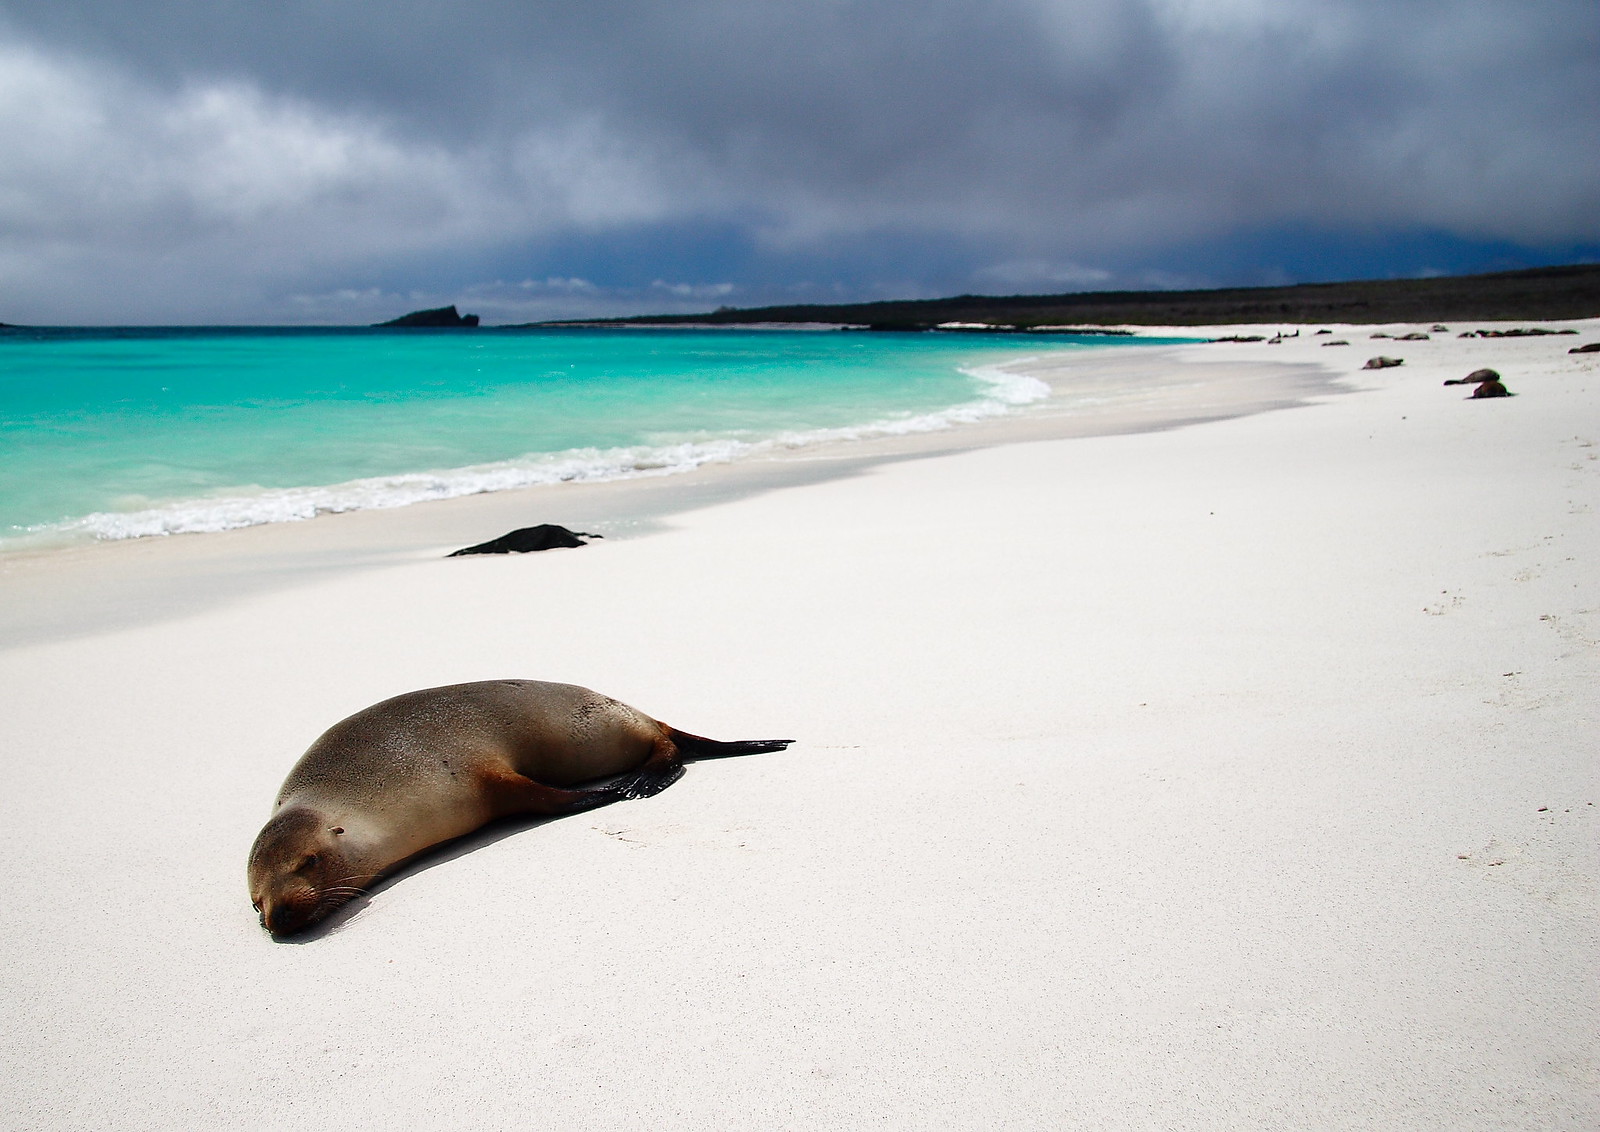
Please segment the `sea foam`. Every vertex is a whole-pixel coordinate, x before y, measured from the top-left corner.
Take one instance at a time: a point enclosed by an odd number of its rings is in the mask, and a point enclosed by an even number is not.
[[[684,473],[709,464],[722,464],[781,449],[799,449],[826,443],[938,431],[1012,412],[1047,398],[1052,390],[1044,381],[994,365],[962,368],[981,385],[979,397],[937,411],[886,417],[858,425],[781,432],[767,436],[732,434],[666,444],[605,448],[580,448],[458,468],[359,479],[331,485],[272,489],[243,487],[130,512],[98,512],[67,522],[32,528],[31,535],[115,540],[188,533],[215,532],[271,523],[308,520],[320,514],[401,507],[417,503],[555,483],[609,481]]]

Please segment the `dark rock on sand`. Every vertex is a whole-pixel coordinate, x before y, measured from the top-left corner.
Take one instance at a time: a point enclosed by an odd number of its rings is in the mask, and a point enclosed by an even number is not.
[[[452,552],[448,557],[478,554],[524,553],[559,548],[578,547],[586,545],[585,539],[600,538],[604,536],[583,532],[574,532],[562,526],[553,524],[541,524],[533,527],[519,529],[492,540]]]
[[[458,313],[456,306],[452,304],[447,307],[411,312],[396,319],[373,325],[383,328],[476,328],[479,324],[479,316],[474,314],[462,315]]]
[[[1403,365],[1403,359],[1385,356],[1379,356],[1370,359],[1364,364],[1363,369],[1375,370]]]

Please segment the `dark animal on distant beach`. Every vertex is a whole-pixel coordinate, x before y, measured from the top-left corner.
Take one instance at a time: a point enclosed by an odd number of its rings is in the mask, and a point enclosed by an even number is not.
[[[1577,347],[1568,350],[1569,354],[1583,354],[1600,352],[1600,342],[1596,342]]]
[[[518,529],[495,539],[451,552],[448,557],[483,554],[527,553],[557,548],[569,548],[587,545],[584,539],[603,538],[603,536],[584,532],[574,532],[557,524],[541,524],[531,527]]]
[[[1559,335],[1575,335],[1579,332],[1574,329],[1554,329],[1539,327],[1532,328],[1514,328],[1502,330],[1481,329],[1462,333],[1457,337],[1506,338]]]
[[[1499,373],[1492,368],[1481,368],[1460,379],[1447,379],[1443,384],[1447,386],[1472,384],[1478,387],[1469,399],[1504,397],[1511,395],[1501,381]]]
[[[1399,366],[1404,364],[1403,359],[1384,356],[1380,356],[1369,359],[1364,365],[1362,369],[1374,370]]]
[[[609,697],[573,685],[513,679],[453,685],[403,694],[356,713],[322,734],[295,765],[277,796],[274,813],[256,839],[248,860],[248,891],[264,927],[278,936],[310,927],[421,851],[470,833],[496,819],[514,815],[565,815],[660,792],[684,774],[684,761],[784,750],[793,740],[718,741],[681,732]]]

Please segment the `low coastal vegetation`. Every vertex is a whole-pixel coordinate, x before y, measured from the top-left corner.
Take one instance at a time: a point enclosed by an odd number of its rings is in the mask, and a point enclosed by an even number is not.
[[[1179,291],[1121,291],[999,297],[966,295],[951,298],[830,305],[803,305],[737,309],[727,307],[701,314],[585,320],[582,325],[738,325],[784,323],[836,324],[883,330],[921,330],[962,323],[953,329],[1031,330],[1126,325],[1169,326],[1231,325],[1279,322],[1365,324],[1451,320],[1567,319],[1600,316],[1600,265],[1582,264],[1465,276],[1357,281],[1272,287]]]

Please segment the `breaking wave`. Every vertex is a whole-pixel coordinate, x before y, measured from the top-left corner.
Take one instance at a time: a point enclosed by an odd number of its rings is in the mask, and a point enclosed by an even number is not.
[[[858,425],[760,435],[734,434],[661,444],[608,448],[579,448],[457,468],[365,478],[324,486],[277,488],[238,488],[128,512],[99,512],[65,522],[30,528],[29,535],[115,540],[188,533],[214,532],[264,524],[308,520],[320,514],[401,507],[417,503],[556,483],[609,481],[684,473],[706,465],[727,463],[754,455],[821,444],[938,431],[1008,413],[1049,397],[1051,387],[1039,380],[995,365],[962,369],[982,385],[980,397],[938,411],[889,417]]]

